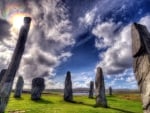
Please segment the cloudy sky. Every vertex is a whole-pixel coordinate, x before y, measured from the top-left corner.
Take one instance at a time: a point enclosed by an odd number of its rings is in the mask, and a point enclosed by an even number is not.
[[[106,88],[110,86],[116,89],[124,88],[137,89],[137,84],[132,70],[131,43],[131,31],[130,29],[133,22],[137,22],[147,26],[147,27],[150,32],[150,0],[1,0],[0,5],[0,70],[8,67],[18,37],[18,33],[24,16],[32,16],[32,23],[28,37],[24,54],[14,82],[15,83],[19,75],[23,76],[25,83],[24,88],[30,88],[32,79],[35,77],[44,77],[46,82],[46,88],[63,88],[66,71],[71,71],[73,84],[73,88],[82,87],[89,87],[89,82],[95,79],[95,71],[96,67],[101,66],[104,72]]]

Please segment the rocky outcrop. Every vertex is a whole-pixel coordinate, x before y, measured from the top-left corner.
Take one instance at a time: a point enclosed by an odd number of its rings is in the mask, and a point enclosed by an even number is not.
[[[89,98],[93,98],[94,90],[94,82],[92,80],[90,83],[89,96]]]
[[[33,100],[37,100],[41,99],[41,95],[43,90],[45,89],[45,85],[44,80],[43,78],[37,77],[38,78],[34,78],[32,81],[32,85],[31,94],[31,99]]]
[[[98,67],[97,69],[95,81],[96,93],[96,106],[108,107],[107,106],[107,102],[105,94],[105,88],[104,79],[103,72],[101,67]]]
[[[132,47],[133,63],[133,67],[135,76],[139,87],[142,98],[143,106],[144,113],[150,113],[150,34],[145,26],[135,23],[132,26]]]
[[[27,39],[28,32],[30,27],[31,18],[29,17],[25,17],[24,20],[24,24],[21,28],[19,33],[19,37],[14,51],[12,58],[7,70],[4,75],[1,81],[0,86],[0,113],[3,113],[4,112],[9,99],[9,97],[11,92],[14,79],[14,78],[19,67],[20,62],[25,48],[25,44]]]
[[[72,84],[71,78],[71,74],[68,70],[65,81],[64,94],[64,100],[67,101],[71,101],[69,102],[73,101],[73,97]]]
[[[15,98],[20,98],[22,93],[24,82],[23,77],[21,76],[19,76],[17,81],[15,90],[14,95]]]

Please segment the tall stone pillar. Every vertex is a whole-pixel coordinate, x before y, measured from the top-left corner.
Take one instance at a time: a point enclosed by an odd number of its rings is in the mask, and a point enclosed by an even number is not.
[[[45,85],[44,80],[43,78],[37,77],[38,78],[34,78],[32,81],[32,85],[31,94],[31,99],[33,100],[37,100],[41,99],[41,95],[43,90],[45,89]]]
[[[109,95],[112,96],[112,87],[109,87]]]
[[[105,86],[104,81],[103,72],[101,67],[98,67],[97,69],[95,81],[96,93],[96,106],[108,107],[107,106],[107,102],[105,94]]]
[[[23,77],[21,76],[19,76],[17,81],[15,90],[14,95],[15,98],[20,98],[22,93],[24,82]]]
[[[73,101],[73,97],[72,84],[71,78],[71,74],[68,70],[65,81],[64,95],[64,100],[67,101],[71,101],[69,102]]]
[[[90,83],[89,96],[89,98],[93,98],[94,90],[94,82],[92,80]]]
[[[9,98],[11,92],[14,79],[14,78],[19,67],[20,62],[25,48],[25,44],[26,42],[29,29],[30,25],[31,19],[30,17],[25,17],[24,20],[24,24],[20,30],[19,35],[18,41],[17,42],[16,47],[13,54],[12,58],[7,70],[4,75],[0,84],[0,113],[3,113],[4,112],[8,102]]]
[[[132,26],[131,32],[132,34],[132,47],[133,63],[133,68],[136,79],[139,87],[142,99],[143,105],[143,107],[144,113],[150,113],[150,34],[147,29],[144,25],[139,25],[141,24],[134,23]]]

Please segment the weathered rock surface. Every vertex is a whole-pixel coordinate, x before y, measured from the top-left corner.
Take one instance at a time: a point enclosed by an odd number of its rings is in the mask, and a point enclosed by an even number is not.
[[[23,77],[21,76],[19,76],[17,82],[14,95],[15,98],[20,98],[22,93],[24,82]]]
[[[143,105],[144,113],[150,113],[150,34],[145,26],[138,24],[134,23],[132,26],[132,46],[133,62],[133,67],[135,75],[141,94]]]
[[[96,106],[108,107],[107,106],[107,102],[105,94],[105,87],[103,73],[102,68],[98,67],[97,69],[95,81],[96,93]]]
[[[71,78],[71,74],[68,70],[65,81],[64,94],[64,100],[67,101],[73,101],[73,97],[72,84]]]
[[[2,69],[0,73],[0,83],[4,75],[7,70],[8,69]]]
[[[44,80],[43,78],[37,77],[38,78],[34,78],[32,81],[32,85],[31,94],[31,99],[33,100],[37,100],[41,99],[41,95],[43,90],[45,89],[45,85]]]
[[[4,112],[8,102],[9,98],[11,92],[14,79],[14,78],[19,67],[20,62],[25,48],[25,44],[27,39],[28,32],[30,27],[31,19],[30,17],[25,17],[24,20],[24,24],[21,28],[19,33],[19,37],[14,51],[12,58],[7,70],[4,75],[4,76],[1,81],[0,86],[0,113],[3,113]]]
[[[89,98],[93,98],[94,90],[94,82],[92,80],[90,83],[89,96]]]
[[[109,95],[112,96],[112,87],[109,87]]]

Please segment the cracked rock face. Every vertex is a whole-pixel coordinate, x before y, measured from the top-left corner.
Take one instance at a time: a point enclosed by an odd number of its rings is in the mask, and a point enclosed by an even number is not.
[[[137,25],[136,23],[132,25],[132,46],[133,62],[133,67],[135,76],[139,87],[142,99],[143,105],[143,107],[144,113],[150,113],[150,34],[145,26],[138,24]]]
[[[94,82],[92,80],[90,83],[89,96],[89,98],[93,98],[94,90]]]
[[[105,87],[103,73],[102,68],[98,67],[97,69],[95,81],[96,93],[96,105],[98,106],[107,107],[107,102],[105,94]]]
[[[36,78],[35,77],[32,81],[32,85],[31,94],[31,99],[34,100],[39,100],[41,97],[42,91],[44,90],[45,86],[44,79],[39,77]]]
[[[71,78],[71,74],[68,70],[65,81],[64,95],[64,100],[67,101],[73,101],[73,97],[72,84]]]
[[[16,85],[14,97],[16,98],[20,98],[22,93],[24,82],[23,78],[24,77],[20,76],[19,75],[18,80]]]

